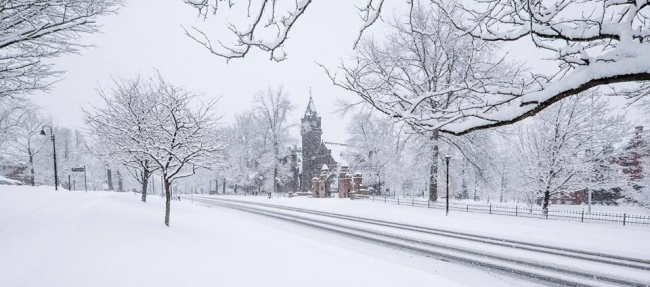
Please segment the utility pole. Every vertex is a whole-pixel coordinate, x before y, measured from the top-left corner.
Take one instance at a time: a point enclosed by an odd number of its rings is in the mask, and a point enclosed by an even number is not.
[[[53,154],[54,170],[54,174],[55,190],[59,191],[58,190],[58,180],[57,163],[56,152],[55,135],[53,134],[53,130],[51,126],[45,125],[44,125],[41,130],[40,135],[46,135],[44,128],[46,127],[49,128],[51,139],[53,146]]]

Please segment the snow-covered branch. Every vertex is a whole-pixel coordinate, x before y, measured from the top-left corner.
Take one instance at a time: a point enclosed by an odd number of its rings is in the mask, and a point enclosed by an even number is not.
[[[0,97],[15,96],[49,88],[51,77],[59,75],[60,71],[53,70],[53,66],[44,62],[44,59],[53,58],[68,53],[74,53],[84,46],[77,41],[84,34],[99,32],[99,26],[96,22],[98,17],[115,12],[123,0],[102,0],[90,1],[68,0],[0,0]]]
[[[209,50],[211,53],[228,59],[245,57],[253,47],[269,53],[272,60],[279,61],[285,59],[286,55],[281,49],[289,34],[290,30],[314,0],[265,0],[261,1],[227,0],[185,0],[186,3],[198,9],[200,16],[206,17],[210,15],[220,18],[235,18],[240,22],[232,22],[228,24],[230,31],[238,38],[233,44],[223,44],[222,41],[217,41],[219,45],[215,47],[209,37],[202,31],[194,27],[185,30],[186,35]]]
[[[557,71],[551,76],[535,76],[536,80],[524,84],[518,83],[510,87],[486,90],[490,94],[506,97],[500,100],[484,101],[482,105],[465,110],[445,121],[429,123],[449,133],[458,134],[510,124],[536,114],[563,99],[600,86],[610,86],[616,91],[621,87],[613,84],[626,83],[643,87],[650,79],[650,44],[647,39],[650,34],[648,1],[615,1],[609,0],[587,1],[554,0],[550,1],[516,1],[500,0],[456,2],[450,9],[444,0],[431,1],[449,16],[459,10],[463,11],[461,18],[452,18],[455,27],[483,41],[522,41],[530,39],[540,51],[551,51],[551,59],[559,64]],[[629,98],[645,97],[647,89],[636,89],[627,87],[620,93]]]

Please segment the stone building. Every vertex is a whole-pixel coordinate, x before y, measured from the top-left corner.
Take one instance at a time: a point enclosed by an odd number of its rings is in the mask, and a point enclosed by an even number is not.
[[[325,165],[329,166],[329,170],[336,170],[337,163],[332,156],[331,151],[325,144],[322,139],[321,117],[317,113],[312,97],[310,95],[309,103],[306,109],[304,116],[301,120],[302,157],[302,165],[300,179],[300,190],[304,192],[309,192],[313,177],[321,177],[321,168]]]

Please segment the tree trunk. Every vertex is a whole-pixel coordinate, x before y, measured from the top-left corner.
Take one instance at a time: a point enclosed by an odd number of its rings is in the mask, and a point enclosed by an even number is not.
[[[273,178],[273,193],[277,193],[278,192],[277,187],[278,183],[277,182],[277,176],[278,172],[277,167],[277,163],[274,165]],[[275,160],[277,161],[277,159]]]
[[[165,225],[169,227],[170,212],[171,192],[170,187],[171,189],[171,182],[170,182],[166,179],[164,179],[164,185],[166,201],[165,206]]]
[[[550,198],[551,181],[553,178],[555,173],[553,169],[551,169],[548,174],[549,174],[549,179],[546,184],[544,194],[543,209],[544,215],[548,215],[548,210]]]
[[[34,167],[33,156],[31,149],[29,149],[28,152],[29,156],[29,160],[31,181],[31,186],[35,186],[35,176]]]
[[[148,185],[149,171],[148,169],[144,169],[142,173],[142,201],[146,203],[147,189]]]
[[[434,131],[430,139],[433,141],[433,146],[430,169],[429,193],[429,201],[437,201],[438,197],[438,188],[437,184],[438,166],[439,149],[438,140],[438,131]]]
[[[235,183],[234,190],[235,195],[237,192],[238,185],[236,184]]]
[[[117,171],[118,183],[118,190],[116,191],[120,192],[123,192],[123,181],[122,176],[119,170]]]
[[[550,198],[550,190],[551,189],[547,188],[544,193],[543,209],[544,215],[546,215],[548,214],[548,210]]]
[[[109,192],[114,190],[112,180],[112,173],[111,169],[107,169],[107,182]]]

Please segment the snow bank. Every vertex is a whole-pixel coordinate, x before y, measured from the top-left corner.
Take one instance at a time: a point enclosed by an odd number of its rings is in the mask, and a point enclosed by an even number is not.
[[[19,181],[11,179],[5,177],[0,175],[0,185],[20,185],[23,184]]]
[[[147,204],[140,202],[138,195],[130,193],[55,191],[50,187],[0,186],[0,286],[156,286],[375,286],[478,286],[522,286],[522,282],[481,271],[412,255],[372,244],[365,243],[262,217],[228,209],[203,207],[184,200],[172,203],[171,228],[163,225],[163,201],[158,197],[150,196]]]

